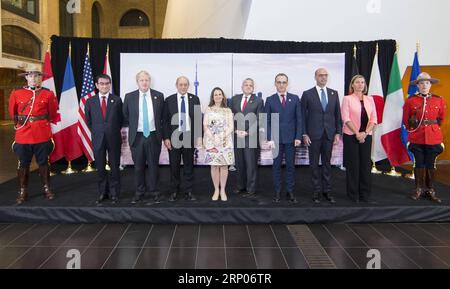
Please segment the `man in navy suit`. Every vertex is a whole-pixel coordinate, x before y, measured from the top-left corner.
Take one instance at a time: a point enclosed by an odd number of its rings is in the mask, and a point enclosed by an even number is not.
[[[150,74],[146,71],[142,71],[137,74],[136,81],[139,89],[125,95],[123,108],[124,122],[124,126],[129,126],[128,139],[135,170],[135,180],[136,184],[135,195],[131,203],[134,204],[142,202],[146,189],[153,195],[155,203],[160,201],[160,195],[158,189],[159,163],[162,141],[162,118],[164,102],[164,97],[162,93],[150,88],[151,79]],[[145,173],[145,165],[148,165],[147,173]],[[147,176],[148,184],[146,184],[146,178]]]
[[[320,204],[322,194],[325,199],[331,203],[335,203],[335,199],[331,195],[331,186],[330,182],[331,168],[331,158],[333,145],[339,142],[342,131],[342,124],[339,97],[338,92],[327,87],[328,78],[328,74],[327,70],[323,68],[318,68],[315,73],[316,86],[304,92],[301,99],[302,112],[304,119],[304,133],[303,138],[304,142],[309,148],[309,160],[312,171],[313,201]],[[322,172],[319,166],[319,157],[322,162]]]
[[[277,203],[280,202],[280,196],[282,183],[281,176],[281,167],[283,156],[285,157],[286,167],[286,191],[290,203],[297,203],[294,193],[295,181],[295,148],[301,145],[302,132],[303,128],[300,101],[298,96],[287,92],[288,82],[288,76],[283,73],[279,73],[275,78],[275,84],[277,93],[267,98],[265,106],[265,111],[267,115],[267,136],[269,145],[274,151],[273,173],[274,189],[274,197],[273,201]],[[276,122],[277,118],[276,115],[278,115],[278,122]]]
[[[99,196],[97,200],[98,205],[108,196],[108,190],[110,198],[113,203],[117,203],[120,192],[120,171],[119,167],[120,163],[121,145],[122,141],[121,136],[121,130],[123,122],[122,111],[122,102],[121,98],[110,93],[111,87],[111,79],[108,75],[102,74],[96,77],[96,86],[99,92],[98,94],[88,99],[85,106],[85,115],[86,123],[91,132],[95,160],[98,173],[98,188]],[[105,166],[107,153],[108,153],[109,163],[111,170],[111,176],[108,176]]]
[[[202,129],[200,101],[198,96],[188,93],[189,85],[189,79],[184,76],[179,76],[176,81],[177,93],[167,97],[164,103],[163,118],[163,124],[164,144],[168,150],[171,174],[171,194],[168,201],[175,201],[179,192],[183,188],[185,196],[185,200],[196,201],[196,199],[192,192],[193,181],[194,151],[194,144],[200,148],[202,141]],[[183,158],[183,164],[184,186],[182,186],[181,179],[181,158]],[[199,125],[196,127],[196,120]]]

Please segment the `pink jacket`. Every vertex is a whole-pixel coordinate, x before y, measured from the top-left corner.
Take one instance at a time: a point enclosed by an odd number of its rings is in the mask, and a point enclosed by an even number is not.
[[[349,120],[354,124],[356,129],[359,130],[361,123],[361,105],[359,97],[353,94],[344,96],[341,107],[341,112],[343,124],[343,133],[349,135],[354,135],[354,133],[350,130],[346,124]],[[365,108],[369,119],[369,123],[377,124],[377,117],[375,104],[373,98],[370,96],[364,95],[363,98]],[[372,131],[368,134],[372,135]]]

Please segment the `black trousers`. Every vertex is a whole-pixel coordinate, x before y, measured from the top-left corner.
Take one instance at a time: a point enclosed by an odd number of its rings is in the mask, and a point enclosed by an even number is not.
[[[442,153],[444,149],[442,144],[433,145],[417,144],[412,143],[408,145],[408,149],[413,153],[414,157],[414,168],[418,168],[435,169],[436,167],[436,159],[438,155]]]
[[[192,192],[193,178],[193,166],[194,148],[183,148],[172,148],[172,150],[169,150],[169,158],[171,174],[171,186],[172,192],[177,193],[181,191],[188,192]],[[181,178],[181,158],[183,158],[183,175],[184,181],[182,187]]]
[[[310,165],[312,172],[312,181],[313,189],[315,193],[331,193],[331,158],[332,154],[333,140],[329,140],[325,132],[320,139],[315,140],[311,140],[311,144],[309,147],[309,155]],[[320,158],[322,162],[322,167],[319,167],[319,162]]]
[[[94,150],[94,154],[96,166],[98,174],[98,189],[99,195],[104,194],[104,195],[109,194],[113,198],[118,198],[120,194],[120,158],[121,150],[120,143],[116,144],[111,144],[104,136],[102,143],[98,149]],[[110,176],[105,168],[106,162],[106,155],[108,154],[109,165],[111,169]]]
[[[371,156],[372,136],[367,136],[364,143],[360,144],[354,135],[348,135],[344,134],[343,137],[346,174],[347,196],[353,200],[360,200],[365,201],[369,200],[371,193],[372,180],[371,175]]]
[[[136,190],[135,196],[139,198],[143,197],[147,188],[150,193],[156,193],[158,184],[159,172],[159,160],[161,149],[161,142],[157,138],[155,133],[151,133],[148,138],[144,137],[142,133],[138,132],[134,143],[131,147],[132,158],[134,163]],[[148,166],[148,171],[145,170],[146,163]]]
[[[34,155],[38,166],[48,166],[49,156],[53,150],[54,146],[53,142],[50,139],[49,141],[36,144],[24,144],[14,143],[12,148],[14,152],[19,160],[19,168],[29,168]]]
[[[245,190],[248,192],[256,192],[257,174],[257,168],[258,154],[259,150],[256,148],[235,148],[235,160],[237,171],[238,182],[237,186],[238,190]]]

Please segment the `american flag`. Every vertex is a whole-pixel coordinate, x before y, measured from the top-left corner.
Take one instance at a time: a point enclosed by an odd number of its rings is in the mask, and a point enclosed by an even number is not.
[[[95,89],[92,71],[90,63],[89,48],[85,58],[83,73],[83,80],[81,97],[79,107],[78,113],[79,117],[78,122],[78,133],[81,140],[84,153],[88,160],[90,162],[94,161],[93,147],[92,142],[91,132],[87,126],[85,119],[85,106],[87,99],[95,95]]]

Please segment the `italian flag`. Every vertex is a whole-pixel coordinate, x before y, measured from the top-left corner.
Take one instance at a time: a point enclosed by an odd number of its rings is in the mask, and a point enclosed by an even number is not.
[[[383,124],[381,140],[383,147],[392,166],[398,166],[410,160],[406,149],[401,140],[401,130],[403,113],[404,99],[400,74],[397,57],[397,53],[395,53],[391,70],[388,87],[388,91],[383,114]]]

